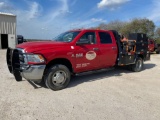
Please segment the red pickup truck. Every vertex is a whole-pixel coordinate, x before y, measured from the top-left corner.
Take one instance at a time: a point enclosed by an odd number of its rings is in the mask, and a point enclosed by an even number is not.
[[[155,50],[156,54],[160,54],[160,44],[158,44],[153,40],[148,40],[149,44],[148,42],[148,48],[150,52],[154,52]]]
[[[145,34],[137,33],[131,34],[128,41],[122,42],[120,36],[117,31],[111,30],[106,31],[104,30],[85,29],[81,30],[76,30],[68,31],[59,35],[51,41],[35,42],[30,42],[17,45],[16,49],[8,48],[6,56],[7,58],[7,62],[9,70],[15,77],[16,81],[21,81],[23,76],[25,79],[37,82],[45,81],[47,87],[53,90],[59,90],[65,88],[69,84],[71,76],[76,75],[81,75],[90,73],[94,73],[100,71],[112,69],[115,66],[127,66],[133,71],[137,72],[141,71],[143,66],[143,61],[150,60],[150,54],[148,50],[148,42],[147,38]]]

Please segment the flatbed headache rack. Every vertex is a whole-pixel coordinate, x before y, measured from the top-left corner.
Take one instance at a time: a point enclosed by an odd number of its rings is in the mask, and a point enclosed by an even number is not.
[[[135,63],[137,58],[140,57],[145,61],[146,60],[150,60],[150,54],[148,50],[148,39],[146,35],[147,34],[139,33],[133,33],[129,34],[128,41],[122,42],[121,43],[121,38],[117,31],[113,30],[111,30],[113,33],[117,43],[118,50],[117,63],[115,63],[119,66],[121,66],[133,64]]]

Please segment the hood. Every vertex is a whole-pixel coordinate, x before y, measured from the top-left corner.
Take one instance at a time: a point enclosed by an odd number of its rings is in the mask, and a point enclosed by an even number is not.
[[[21,48],[25,50],[25,51],[29,53],[29,52],[33,52],[49,49],[53,49],[57,47],[62,47],[63,46],[70,45],[70,43],[61,42],[49,41],[42,41],[44,42],[40,41],[41,42],[38,41],[36,42],[28,42],[20,44],[15,47],[20,48]]]

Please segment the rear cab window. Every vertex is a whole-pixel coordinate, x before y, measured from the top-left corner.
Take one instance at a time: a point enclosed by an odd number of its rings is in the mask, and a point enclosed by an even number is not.
[[[103,44],[112,44],[112,39],[109,33],[105,32],[98,32],[100,40],[100,43]]]

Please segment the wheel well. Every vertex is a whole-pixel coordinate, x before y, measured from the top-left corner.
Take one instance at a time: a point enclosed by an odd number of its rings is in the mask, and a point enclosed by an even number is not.
[[[71,62],[67,59],[63,58],[57,58],[59,59],[55,59],[49,62],[46,66],[46,70],[50,67],[56,64],[59,64],[64,65],[71,71],[69,72],[73,72],[72,66]]]

